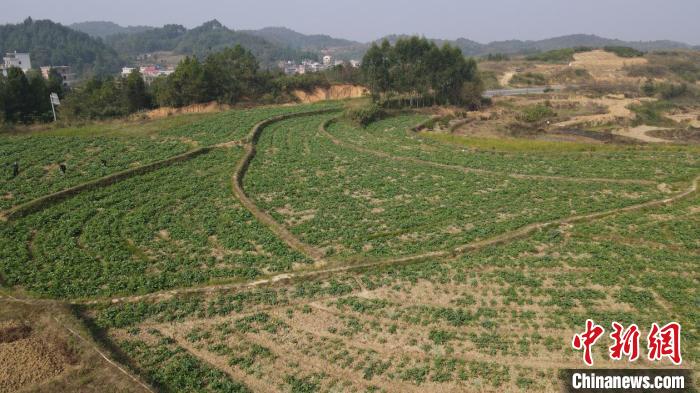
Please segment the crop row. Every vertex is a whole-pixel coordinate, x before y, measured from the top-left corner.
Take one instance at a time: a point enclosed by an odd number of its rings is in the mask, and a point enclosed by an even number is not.
[[[199,157],[100,189],[87,192],[14,222],[4,223],[0,228],[0,266],[5,281],[10,285],[20,285],[39,294],[67,298],[143,293],[176,287],[197,285],[217,280],[249,280],[266,273],[290,270],[294,265],[309,262],[304,256],[290,249],[245,209],[231,194],[231,173],[242,153],[242,148],[216,150]]]
[[[329,115],[288,120],[273,124],[264,131],[258,144],[258,153],[252,162],[244,186],[255,202],[306,242],[325,250],[327,256],[394,256],[450,249],[476,240],[488,238],[535,222],[548,221],[572,215],[618,208],[657,198],[663,194],[652,185],[568,182],[564,181],[514,179],[504,175],[464,173],[410,162],[398,162],[351,150],[334,144],[318,132],[318,127]]]
[[[112,133],[105,137],[96,132],[84,135],[53,135],[50,130],[45,133],[28,135],[0,136],[0,211],[31,199],[130,168],[171,157],[189,150],[194,146],[207,146],[241,139],[247,134],[254,124],[273,116],[336,105],[332,103],[279,107],[268,107],[229,111],[208,116],[192,123],[178,126],[155,133],[133,134],[126,130],[123,135]],[[14,177],[12,164],[18,163],[19,174]],[[60,170],[60,164],[67,166],[64,174]]]
[[[670,183],[688,180],[700,172],[700,159],[696,150],[681,148],[666,148],[636,147],[575,152],[547,151],[515,152],[495,151],[486,151],[470,146],[468,138],[460,144],[442,143],[436,139],[431,138],[429,133],[423,134],[416,133],[408,130],[426,118],[420,115],[404,114],[374,123],[365,128],[359,128],[344,119],[330,125],[327,130],[333,135],[349,143],[403,157],[411,157],[434,162],[509,173],[537,175],[552,175],[585,178],[639,179]]]

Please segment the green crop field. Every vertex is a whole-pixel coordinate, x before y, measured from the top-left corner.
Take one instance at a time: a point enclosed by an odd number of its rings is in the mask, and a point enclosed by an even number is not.
[[[700,356],[700,197],[697,192],[700,158],[697,148],[681,145],[598,145],[578,143],[560,148],[550,142],[487,141],[411,130],[429,118],[424,114],[398,113],[361,128],[343,117],[340,103],[235,110],[163,123],[162,130],[149,125],[130,131],[68,130],[0,137],[3,161],[23,163],[19,177],[2,177],[0,211],[120,171],[207,147],[201,154],[37,204],[32,211],[0,221],[0,296],[28,302],[69,305],[111,357],[157,392],[280,392],[560,391],[559,369],[582,367],[581,353],[571,348],[572,335],[581,332],[589,317],[609,330],[612,321],[639,325],[644,338],[651,323],[679,322],[683,327],[683,367],[698,375]],[[596,368],[628,367],[627,361],[609,360],[607,333],[593,349]],[[642,355],[632,368],[667,367],[670,361],[652,362]],[[52,165],[68,162],[65,176]],[[253,133],[254,124],[276,118]]]

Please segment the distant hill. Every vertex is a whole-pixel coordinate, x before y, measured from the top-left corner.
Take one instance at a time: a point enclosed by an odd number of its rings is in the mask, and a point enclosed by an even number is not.
[[[308,50],[322,50],[330,48],[362,45],[361,43],[349,40],[336,38],[326,35],[315,34],[311,35],[306,35],[284,27],[267,27],[259,30],[246,30],[241,32],[264,38],[268,41],[279,45],[297,49]]]
[[[209,54],[217,52],[225,48],[240,45],[252,52],[262,64],[267,66],[275,64],[279,60],[287,59],[316,58],[317,54],[277,43],[271,42],[260,36],[241,31],[235,31],[226,27],[216,20],[212,20],[192,29],[188,29],[180,25],[168,25],[138,33],[120,34],[107,37],[104,41],[122,55],[131,56],[158,51],[168,51],[185,55],[193,55],[201,58]]]
[[[527,54],[565,48],[582,47],[625,46],[644,51],[671,49],[691,49],[690,45],[679,42],[665,40],[651,41],[625,41],[600,37],[595,35],[575,34],[534,41],[530,40],[526,41],[518,40],[496,41],[487,44],[483,44],[463,38],[453,40],[431,39],[439,44],[447,43],[459,47],[466,56],[477,56],[489,54]],[[386,39],[393,43],[404,35],[390,35],[379,40]]]
[[[75,23],[68,26],[73,29],[87,34],[93,37],[104,38],[114,35],[121,34],[139,33],[153,29],[153,27],[147,26],[127,26],[125,27],[112,22],[104,21],[87,21],[85,22]]]
[[[118,54],[100,40],[92,37],[85,33],[79,32],[48,20],[33,20],[29,18],[19,24],[9,24],[0,26],[0,53],[14,51],[30,53],[33,67],[36,68],[47,65],[70,65],[77,74],[93,73],[101,75],[114,73],[120,69],[122,62]]]

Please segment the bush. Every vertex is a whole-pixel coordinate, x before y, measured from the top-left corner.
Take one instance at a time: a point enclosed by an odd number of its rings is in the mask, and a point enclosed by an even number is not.
[[[654,102],[645,102],[639,105],[631,105],[629,109],[635,113],[634,125],[639,125],[643,124],[657,126],[669,126],[674,124],[672,120],[664,117],[663,112],[671,109],[675,106],[667,101],[658,101]]]
[[[613,53],[620,57],[630,58],[637,57],[641,57],[645,55],[645,52],[640,51],[633,48],[622,46],[606,46],[602,49],[607,52]]]
[[[498,53],[492,54],[494,53],[488,53],[484,58],[485,60],[490,61],[509,61],[511,57],[506,54]]]
[[[533,61],[540,61],[554,63],[561,63],[568,62],[573,60],[573,55],[576,53],[591,51],[593,48],[583,47],[577,47],[571,48],[558,49],[536,54],[531,55],[526,57],[526,60]]]
[[[551,117],[555,117],[556,115],[552,108],[547,105],[543,104],[536,104],[538,105],[531,106],[524,108],[519,116],[518,115],[519,120],[524,121],[530,123],[535,123]]]
[[[683,83],[683,84],[662,83],[657,86],[658,92],[661,98],[669,100],[675,98],[682,97],[688,94],[689,90],[687,85]]]
[[[346,117],[355,123],[365,128],[368,125],[385,117],[386,114],[383,109],[375,104],[373,103],[371,104],[355,108],[348,109],[346,112]]]
[[[547,81],[543,74],[530,72],[526,72],[524,73],[520,73],[513,76],[509,84],[516,85],[525,85],[530,86],[541,85],[545,85]]]

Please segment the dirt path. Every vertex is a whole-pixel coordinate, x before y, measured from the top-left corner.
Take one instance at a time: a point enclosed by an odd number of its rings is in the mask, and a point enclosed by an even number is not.
[[[329,138],[334,144],[360,152],[370,154],[379,157],[402,162],[408,162],[467,173],[472,173],[505,176],[518,179],[542,180],[574,182],[601,183],[629,184],[652,185],[659,184],[656,182],[647,180],[631,179],[589,178],[582,178],[562,176],[544,175],[534,175],[510,173],[446,164],[409,157],[395,156],[386,152],[374,150],[355,145],[341,140],[329,133],[326,129],[327,125],[336,120],[332,119],[325,122],[319,127],[319,131],[325,136]]]
[[[506,71],[501,77],[498,82],[503,88],[508,87],[511,80],[515,74],[515,71]]]
[[[571,97],[569,100],[583,105],[600,105],[607,108],[607,113],[575,116],[568,120],[554,124],[555,127],[565,128],[581,124],[605,124],[605,123],[631,119],[634,117],[634,113],[629,108],[630,105],[639,105],[644,102],[653,101],[653,99],[645,98],[638,99],[626,98],[623,96],[610,95],[600,98],[593,98],[582,96]]]
[[[665,130],[666,128],[657,127],[651,126],[642,125],[633,128],[629,128],[618,130],[613,131],[613,134],[636,139],[644,142],[651,143],[670,143],[671,141],[664,139],[651,136],[647,135],[648,132],[660,130]]]
[[[241,202],[255,217],[266,225],[282,240],[291,248],[308,256],[315,262],[316,266],[324,266],[325,262],[323,259],[324,253],[320,250],[310,245],[304,243],[266,212],[258,208],[256,204],[247,196],[243,188],[243,179],[256,153],[256,144],[263,129],[273,123],[284,120],[296,117],[328,113],[338,111],[335,109],[331,109],[278,116],[263,121],[255,125],[246,139],[246,143],[245,148],[246,152],[237,165],[232,180],[233,193]]]

